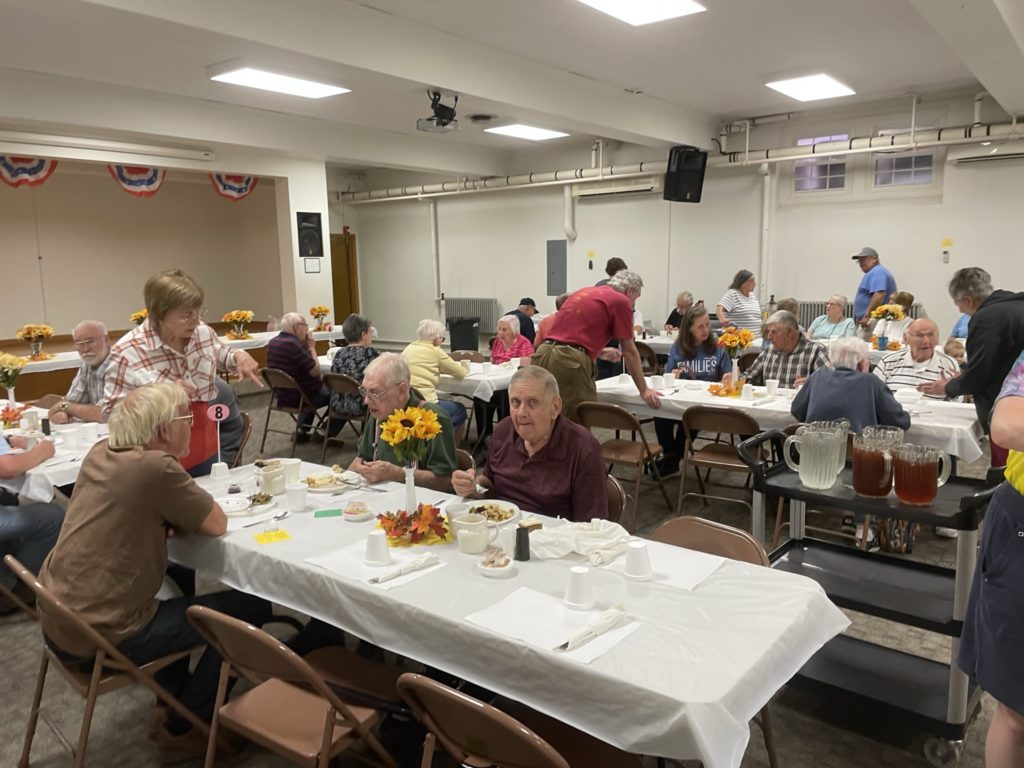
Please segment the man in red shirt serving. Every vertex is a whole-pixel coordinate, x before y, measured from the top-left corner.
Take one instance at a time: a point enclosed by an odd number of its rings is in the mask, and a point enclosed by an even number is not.
[[[657,392],[647,387],[640,358],[633,337],[633,305],[640,296],[643,282],[639,274],[628,270],[616,272],[606,285],[583,288],[572,294],[556,314],[543,343],[539,345],[531,362],[551,372],[557,381],[563,402],[562,415],[578,423],[577,406],[580,402],[596,400],[595,360],[610,338],[618,339],[626,366],[645,402],[653,408],[660,408],[660,398]]]

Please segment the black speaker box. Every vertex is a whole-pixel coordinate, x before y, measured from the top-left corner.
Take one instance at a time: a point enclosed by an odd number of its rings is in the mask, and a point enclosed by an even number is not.
[[[680,145],[670,148],[663,194],[663,199],[671,201],[696,203],[700,202],[708,153],[692,146]]]
[[[323,240],[321,225],[321,214],[317,212],[296,212],[297,222],[299,253],[299,257],[323,257],[324,253]]]

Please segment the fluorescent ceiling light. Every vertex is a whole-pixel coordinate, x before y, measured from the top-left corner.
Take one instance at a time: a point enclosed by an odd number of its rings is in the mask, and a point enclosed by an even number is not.
[[[228,68],[218,67],[215,74],[210,67],[207,74],[212,80],[307,98],[316,99],[351,92],[348,89],[311,80],[284,75],[248,66],[235,64]]]
[[[512,124],[512,125],[483,129],[487,132],[534,141],[541,141],[568,136],[568,133],[561,132],[520,124]]]
[[[52,135],[0,129],[0,142],[7,142],[45,148],[49,147],[78,149],[110,153],[121,153],[131,155],[143,155],[162,158],[184,159],[198,161],[212,161],[217,158],[212,150],[139,144],[70,136]]]
[[[766,83],[766,86],[802,102],[811,101],[853,95],[855,91],[826,74],[818,74],[808,76]]]
[[[639,26],[697,13],[704,12],[706,8],[694,0],[579,0],[584,4],[634,26]]]

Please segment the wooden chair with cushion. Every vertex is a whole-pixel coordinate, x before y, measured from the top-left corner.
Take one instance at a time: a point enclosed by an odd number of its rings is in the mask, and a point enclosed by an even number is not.
[[[141,685],[156,695],[161,703],[172,709],[205,735],[210,728],[154,680],[154,674],[182,659],[188,658],[194,649],[170,654],[141,666],[134,664],[93,628],[46,589],[30,571],[10,554],[3,558],[7,565],[34,594],[41,611],[59,622],[73,637],[76,644],[88,649],[83,656],[84,664],[69,663],[51,644],[44,635],[42,655],[27,726],[19,768],[28,768],[32,745],[39,717],[51,729],[65,750],[69,752],[75,767],[83,766],[96,702],[98,696],[132,685]],[[85,702],[78,742],[74,747],[40,706],[48,669],[52,664],[70,686]]]
[[[361,416],[355,417],[347,417],[337,413],[328,405],[324,433],[324,437],[320,460],[320,464],[324,463],[328,444],[333,443],[343,446],[345,441],[339,436],[347,424],[358,439],[361,435],[367,419],[365,409]],[[359,382],[347,374],[328,372],[323,375],[323,382],[331,392],[341,395],[355,395],[361,397],[359,390],[360,386]],[[336,435],[331,436],[330,432],[333,424],[338,421],[342,422],[341,428]]]
[[[619,523],[622,515],[627,502],[627,496],[624,489],[618,479],[609,474],[606,479],[608,506],[608,521]]]
[[[743,353],[739,356],[736,362],[736,367],[741,374],[746,372],[757,358],[761,352],[753,351]]]
[[[736,408],[712,406],[692,406],[683,413],[682,421],[686,439],[680,471],[680,481],[676,509],[677,514],[681,514],[682,504],[685,496],[698,495],[705,499],[710,498],[741,504],[751,509],[750,504],[738,499],[707,495],[705,481],[700,472],[701,468],[743,473],[749,479],[751,471],[740,459],[732,438],[741,438],[756,434],[761,431],[756,421],[748,414]],[[689,465],[694,468],[700,490],[699,494],[685,493],[686,470]],[[716,433],[718,438],[696,450],[694,443],[700,436],[700,432]],[[730,436],[730,442],[720,441],[721,436]]]
[[[709,520],[695,517],[681,517],[670,520],[661,526],[652,536],[652,540],[748,563],[769,567],[769,559],[763,547],[749,534],[739,529]],[[777,768],[777,759],[768,707],[767,703],[754,720],[763,733],[770,768]]]
[[[292,443],[291,456],[294,457],[298,437],[300,416],[315,409],[291,375],[278,369],[270,368],[261,368],[260,372],[269,389],[270,397],[262,442],[260,448],[260,454],[264,452],[268,432],[274,432],[291,435]],[[278,429],[272,429],[268,426],[272,412],[286,413],[294,421],[294,428],[290,431]],[[287,391],[294,391],[299,399],[299,406],[279,406],[278,401],[278,393]],[[316,423],[316,428],[323,425],[323,417]]]
[[[662,478],[655,461],[661,454],[660,446],[652,446],[647,440],[635,415],[618,405],[596,402],[583,402],[578,405],[577,413],[580,423],[592,431],[596,428],[601,428],[620,431],[627,431],[639,436],[639,441],[622,439],[617,437],[604,441],[601,445],[603,461],[611,467],[617,464],[633,466],[635,470],[634,498],[632,518],[632,528],[636,527],[638,500],[643,467],[648,463],[669,509],[673,508]]]
[[[231,468],[236,468],[242,464],[242,456],[251,435],[252,427],[252,418],[248,413],[243,411],[241,415],[243,422],[243,431],[241,440],[237,452],[231,465]]]
[[[468,360],[471,362],[481,363],[485,361],[483,354],[477,351],[464,350],[452,351],[450,357],[456,361]]]
[[[662,372],[656,354],[650,346],[642,342],[635,342],[643,368],[643,372],[645,376],[658,375]]]
[[[206,607],[193,605],[187,609],[188,618],[202,636],[223,657],[205,766],[212,768],[215,754],[214,744],[218,730],[223,726],[299,765],[326,768],[335,756],[360,742],[367,748],[363,759],[393,768],[398,765],[371,731],[382,717],[377,708],[346,704],[312,665],[269,634],[247,623]],[[229,676],[242,676],[254,686],[227,702],[226,697]]]
[[[628,754],[577,730],[525,708],[512,715],[421,675],[406,673],[399,678],[398,689],[428,732],[424,742],[421,768],[431,768],[438,746],[461,766],[501,766],[509,768],[569,768],[573,766],[589,766],[605,768],[641,768],[642,762],[638,756]]]

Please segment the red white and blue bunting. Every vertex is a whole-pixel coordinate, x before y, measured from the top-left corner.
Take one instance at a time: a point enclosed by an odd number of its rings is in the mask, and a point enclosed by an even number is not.
[[[235,201],[248,197],[254,191],[260,177],[220,173],[210,173],[209,177],[216,192],[223,197]]]
[[[35,187],[44,183],[52,174],[57,166],[57,161],[48,159],[0,155],[0,181],[13,187],[25,185],[29,187]]]
[[[166,170],[154,167],[119,165],[112,164],[107,166],[111,175],[123,189],[134,196],[143,197],[151,197],[159,191],[166,175]]]

